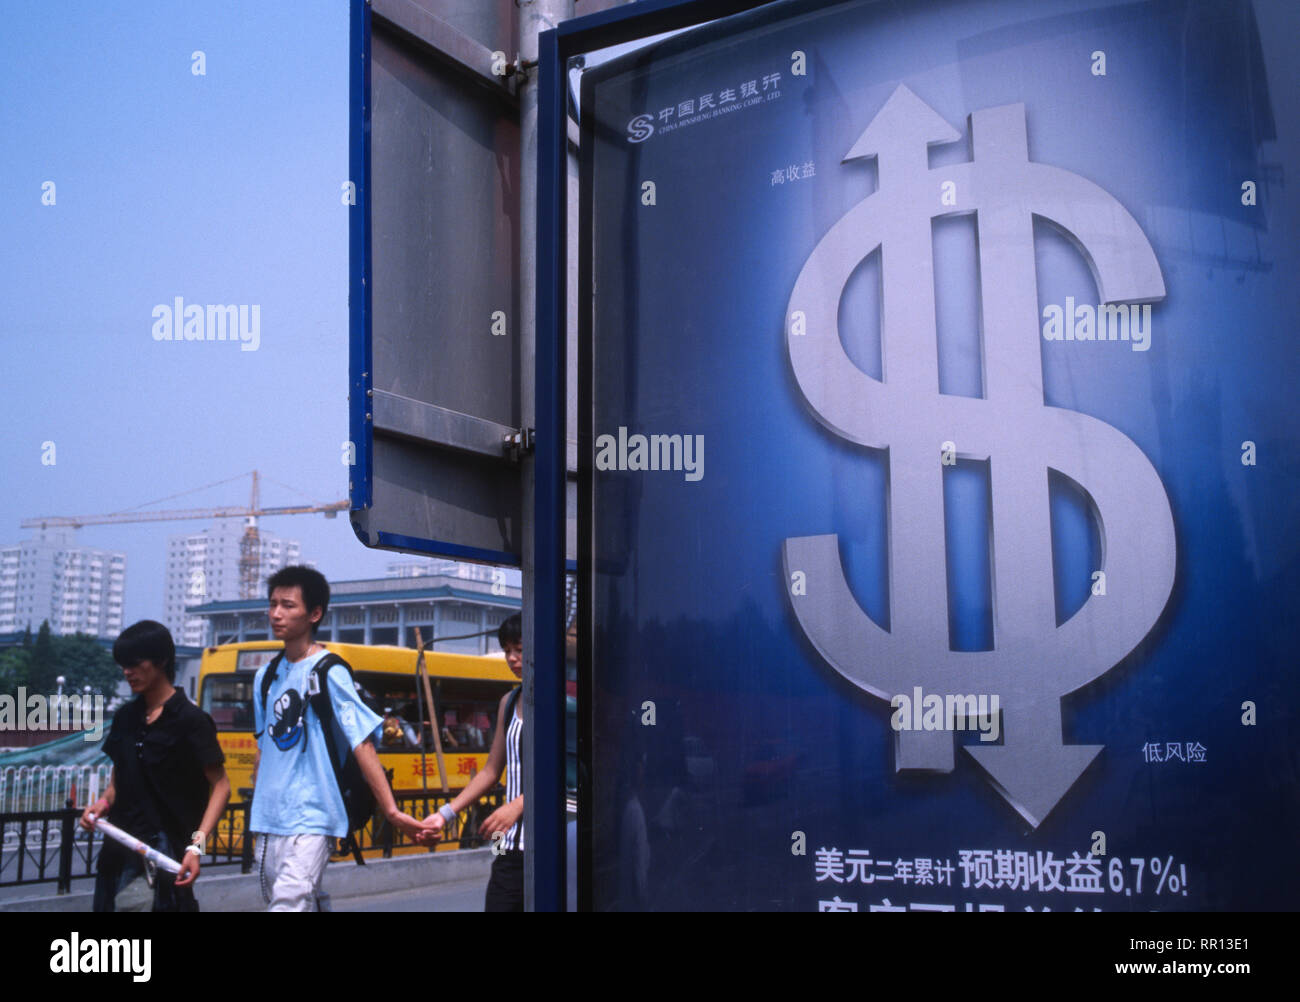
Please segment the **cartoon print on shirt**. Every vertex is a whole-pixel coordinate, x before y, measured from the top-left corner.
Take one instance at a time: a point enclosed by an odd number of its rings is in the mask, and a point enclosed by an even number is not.
[[[303,728],[302,720],[304,704],[298,692],[290,687],[273,703],[274,722],[269,730],[277,748],[287,750],[295,746],[302,734]]]

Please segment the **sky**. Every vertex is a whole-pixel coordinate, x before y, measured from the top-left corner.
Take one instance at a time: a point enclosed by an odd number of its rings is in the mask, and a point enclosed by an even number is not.
[[[113,3],[53,1],[8,7],[0,44],[2,240],[0,244],[0,330],[8,365],[0,444],[0,544],[30,537],[18,524],[30,516],[112,513],[259,469],[265,506],[347,499],[347,469],[341,459],[347,434],[348,218],[341,191],[348,174],[348,3],[340,2]],[[209,520],[94,526],[77,530],[80,544],[127,552],[124,622],[161,617],[167,537],[202,530]],[[262,519],[263,530],[302,541],[302,553],[332,580],[382,576],[385,566],[403,556],[362,547],[345,517],[297,516]],[[255,351],[234,342],[155,341],[153,310],[180,297],[188,304],[234,304],[260,307],[260,335]],[[244,478],[152,506],[166,508],[247,505],[251,480]]]

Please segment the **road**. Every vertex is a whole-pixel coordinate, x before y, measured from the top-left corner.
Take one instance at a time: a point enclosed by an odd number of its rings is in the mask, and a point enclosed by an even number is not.
[[[356,896],[343,899],[332,899],[332,910],[338,912],[482,912],[484,904],[484,897],[488,879],[484,877],[475,879],[449,882],[374,895]]]

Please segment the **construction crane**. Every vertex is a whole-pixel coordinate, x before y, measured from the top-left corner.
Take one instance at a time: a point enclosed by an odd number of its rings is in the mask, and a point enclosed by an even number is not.
[[[260,538],[257,519],[267,516],[320,513],[332,519],[341,511],[347,511],[351,505],[346,500],[321,504],[283,506],[263,508],[260,504],[260,472],[254,469],[251,473],[252,483],[250,502],[247,507],[234,506],[150,511],[129,510],[115,513],[78,516],[46,516],[24,519],[20,524],[22,528],[79,527],[88,525],[217,518],[243,518],[245,527],[240,542],[240,598],[256,598],[260,591]],[[228,483],[236,477],[181,493],[191,493]]]

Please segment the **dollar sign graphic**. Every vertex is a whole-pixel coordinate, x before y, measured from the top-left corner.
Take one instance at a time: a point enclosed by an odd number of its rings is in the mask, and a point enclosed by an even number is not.
[[[899,86],[844,159],[878,157],[878,189],[839,220],[817,245],[797,279],[787,312],[786,345],[794,377],[815,418],[837,436],[888,454],[890,632],[864,614],[846,584],[836,534],[787,538],[782,549],[787,581],[800,570],[806,585],[790,597],[801,628],[826,661],[853,684],[886,701],[919,685],[929,694],[999,694],[1004,745],[966,746],[1004,799],[1037,828],[1103,747],[1064,744],[1060,698],[1104,674],[1133,650],[1155,624],[1171,593],[1175,569],[1174,524],[1163,484],[1142,451],[1116,428],[1087,415],[1044,404],[1032,216],[1048,218],[1074,242],[1090,265],[1103,303],[1162,300],[1165,287],[1152,248],[1135,221],[1116,199],[1079,175],[1029,160],[1023,104],[978,110],[971,117],[971,161],[930,170],[926,147],[958,141],[960,134],[907,88]],[[952,651],[948,642],[941,442],[960,442],[963,457],[990,462],[994,650]],[[984,387],[981,399],[939,394],[931,218],[970,211],[977,215]],[[1089,497],[1100,526],[1107,595],[1091,599],[1066,622],[1056,625],[1047,470],[1068,476]],[[860,261],[881,249],[883,381],[868,377],[849,359],[838,336],[838,306],[845,284]],[[952,772],[954,736],[950,731],[897,731],[896,769]],[[941,205],[941,183],[954,182],[957,205]]]

